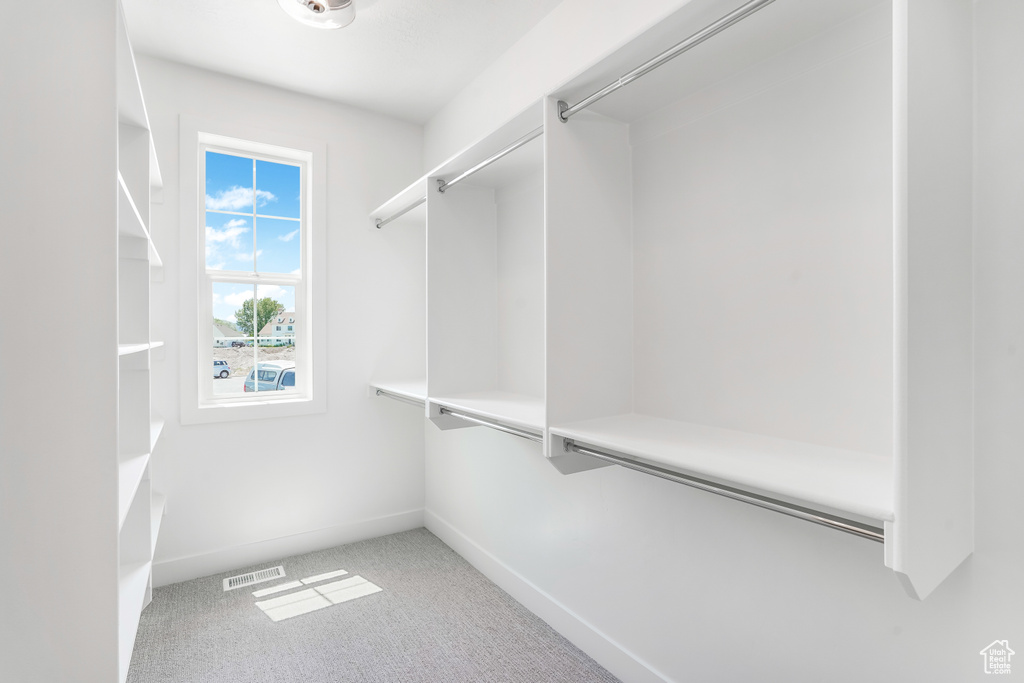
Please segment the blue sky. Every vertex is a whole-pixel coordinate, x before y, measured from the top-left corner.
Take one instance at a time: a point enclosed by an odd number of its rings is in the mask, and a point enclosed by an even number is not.
[[[206,216],[206,263],[209,270],[239,270],[249,272],[284,273],[298,273],[300,266],[300,251],[299,220],[301,188],[299,167],[207,151],[205,196]],[[253,183],[255,171],[255,191]]]

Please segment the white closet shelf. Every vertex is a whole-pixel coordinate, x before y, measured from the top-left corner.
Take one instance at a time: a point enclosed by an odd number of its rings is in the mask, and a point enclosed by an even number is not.
[[[425,199],[426,193],[437,190],[436,179],[445,175],[449,179],[482,161],[488,156],[540,126],[542,121],[540,103],[530,105],[499,129],[456,153],[383,203],[370,213],[370,223],[375,229],[377,220],[389,222],[395,219],[396,214],[414,219],[421,224],[425,222],[425,208],[417,208]],[[476,176],[474,184],[495,187],[525,174],[527,170],[539,170],[542,166],[542,145],[538,143],[529,146],[534,152],[530,154],[517,156],[511,163],[501,164],[506,170],[499,174]]]
[[[159,348],[163,346],[165,342],[159,341],[154,341],[154,342],[131,344],[118,344],[118,356],[125,356],[143,352],[149,350]]]
[[[140,485],[145,475],[146,469],[150,460],[150,452],[122,458],[119,464],[118,486],[119,490],[119,529],[123,526]]]
[[[156,269],[163,269],[163,264],[152,238],[149,241],[149,259],[151,268]]]
[[[151,494],[151,548],[152,554],[155,554],[156,545],[166,506],[166,497],[154,491]]]
[[[138,605],[133,609],[129,609],[126,614],[130,617],[133,612],[137,622],[149,577],[150,561],[121,565],[120,571],[119,588],[122,604],[122,610],[124,607],[123,602],[134,602]]]
[[[372,227],[377,228],[377,221],[383,221],[387,224],[400,218],[413,219],[419,224],[425,223],[426,211],[424,205],[427,188],[427,176],[423,176],[371,212],[370,219]]]
[[[461,411],[508,425],[538,432],[544,431],[545,407],[544,400],[538,397],[499,391],[481,391],[429,397],[430,402],[454,410]]]
[[[425,402],[427,398],[426,383],[426,379],[418,379],[416,380],[402,380],[374,381],[370,383],[371,389],[375,390],[379,389],[385,392],[420,402]]]
[[[118,171],[119,207],[119,215],[118,228],[121,235],[134,238],[146,240],[150,265],[154,268],[162,268],[163,264],[155,245],[137,207],[136,203],[129,190],[122,174]],[[139,253],[138,258],[146,258]]]
[[[121,234],[126,236],[149,240],[149,233],[138,209],[137,204],[129,189],[123,176],[119,170],[117,177],[119,193],[119,216],[118,227]]]
[[[134,642],[146,597],[152,563],[147,561],[138,563],[121,565],[119,583],[119,632],[121,642]],[[121,648],[120,659],[121,681],[125,678],[132,652],[132,647]]]
[[[887,457],[637,414],[625,414],[550,427],[552,435],[572,440],[581,446],[587,445],[609,450],[672,470],[740,488],[784,498],[880,522],[893,520],[893,462]]]
[[[150,136],[150,183],[151,193],[163,189],[163,182],[156,151],[155,144]]]
[[[137,344],[118,344],[118,355],[121,357],[143,352],[148,350],[150,347],[150,343],[141,343]]]
[[[122,11],[119,5],[118,14],[116,45],[118,54],[116,79],[117,85],[117,107],[119,120],[148,130],[150,126],[137,68]]]
[[[163,418],[154,416],[150,425],[150,452],[152,453],[155,449],[157,443],[162,432],[165,422]]]

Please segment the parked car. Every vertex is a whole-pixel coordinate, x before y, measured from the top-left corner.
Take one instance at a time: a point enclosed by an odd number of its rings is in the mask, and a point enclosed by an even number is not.
[[[256,379],[258,374],[258,391],[290,390],[295,388],[295,361],[273,361],[259,363],[248,375],[243,386],[243,391],[248,392],[257,391]]]
[[[244,341],[232,341],[231,343],[231,347],[236,348],[241,347],[245,347],[249,345],[250,344]]]
[[[213,360],[213,373],[215,378],[227,378],[231,372],[228,362],[225,360]]]

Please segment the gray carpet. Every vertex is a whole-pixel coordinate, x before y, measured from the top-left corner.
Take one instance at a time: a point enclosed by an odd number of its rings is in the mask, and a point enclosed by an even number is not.
[[[128,678],[129,683],[219,683],[464,682],[595,683],[618,680],[492,583],[426,529],[418,529],[156,589],[152,603],[143,613]],[[254,603],[310,591],[359,576],[382,590],[275,622]],[[223,592],[223,578],[279,564],[285,566],[286,578]],[[253,597],[253,591],[340,569],[349,574],[264,597]]]

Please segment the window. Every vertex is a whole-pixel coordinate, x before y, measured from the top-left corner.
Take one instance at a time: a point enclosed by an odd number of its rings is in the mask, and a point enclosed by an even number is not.
[[[183,248],[195,248],[195,260],[182,259],[183,296],[195,282],[196,324],[182,324],[182,423],[258,418],[318,412],[325,410],[323,285],[314,275],[323,272],[324,145],[259,131],[253,138],[274,140],[281,145],[223,135],[216,125],[206,127],[183,116],[181,131]],[[211,361],[230,367],[228,375],[208,373]],[[298,321],[287,334],[281,330],[286,317]],[[289,384],[283,383],[286,368],[290,372]]]
[[[280,323],[286,316],[281,311],[302,311],[304,303],[303,247],[306,241],[303,202],[303,183],[308,171],[301,154],[256,155],[224,145],[208,143],[202,146],[204,196],[201,209],[205,217],[203,229],[206,286],[210,294],[209,318],[213,326],[227,327],[240,332],[244,341],[253,343],[241,349],[214,345],[213,358],[232,361],[240,377],[256,367],[259,381],[250,383],[237,379],[210,383],[202,394],[205,401],[246,398],[264,391],[276,391],[277,370],[262,370],[269,363],[295,362],[297,370],[296,391],[301,391],[307,378],[297,353],[301,345],[284,344],[281,325],[269,325],[274,317]]]

